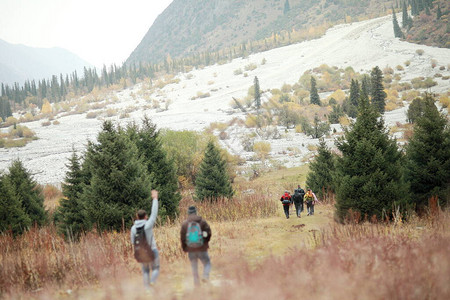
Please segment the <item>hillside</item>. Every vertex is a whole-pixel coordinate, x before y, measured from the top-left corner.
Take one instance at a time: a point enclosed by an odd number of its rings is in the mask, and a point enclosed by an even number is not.
[[[71,52],[61,48],[37,48],[20,45],[16,45],[0,40],[0,82],[8,84],[12,84],[15,82],[22,84],[27,80],[35,79],[38,80],[45,78],[49,78],[54,75],[70,73],[77,69],[81,74],[84,66],[90,66],[90,64]]]
[[[431,78],[437,83],[430,89],[436,93],[446,93],[449,89],[450,70],[445,67],[450,63],[450,50],[414,44],[397,39],[393,36],[391,15],[380,18],[356,23],[339,25],[329,30],[322,38],[251,55],[244,59],[238,58],[226,64],[210,66],[179,74],[175,77],[161,77],[114,90],[98,90],[90,95],[64,103],[54,104],[54,114],[50,117],[60,125],[42,126],[51,122],[34,121],[25,124],[40,138],[21,148],[0,148],[0,169],[5,169],[13,158],[20,157],[35,176],[39,183],[60,184],[66,170],[65,165],[72,151],[72,145],[78,150],[84,150],[87,139],[95,137],[104,119],[112,119],[124,123],[140,119],[146,114],[161,128],[202,131],[214,123],[232,123],[234,119],[246,120],[246,114],[231,108],[232,97],[243,99],[253,83],[254,76],[258,76],[262,90],[280,89],[284,84],[297,85],[303,74],[324,64],[343,70],[350,66],[358,72],[365,73],[377,65],[384,69],[388,66],[396,70],[390,77],[399,79],[398,86],[418,81],[422,78]],[[270,157],[286,166],[301,165],[309,156],[317,141],[291,128],[287,132],[281,125],[278,130],[283,133],[281,138],[267,140],[271,145]],[[242,139],[254,129],[236,124],[225,129],[229,139],[221,141],[222,145],[232,153],[249,160],[254,154],[243,149]],[[384,114],[389,127],[406,122],[407,102],[403,103],[401,94],[396,98],[397,108]],[[326,99],[333,90],[320,92],[321,99]],[[271,93],[267,93],[262,99],[266,102]],[[332,135],[328,140],[330,145],[336,136]],[[336,130],[338,135],[341,127],[336,123]],[[418,93],[426,88],[418,86]],[[437,67],[432,67],[432,61],[436,61]],[[26,117],[15,113],[18,119]],[[306,102],[302,107],[310,110]],[[236,70],[242,70],[240,76]]]
[[[411,42],[440,47],[450,48],[450,25],[449,21],[450,15],[450,2],[445,0],[433,0],[433,6],[427,14],[426,10],[422,11],[419,15],[414,17],[411,28],[406,32],[406,39]]]
[[[141,42],[129,57],[126,63],[149,62],[157,62],[167,58],[168,53],[171,57],[185,56],[204,51],[212,51],[238,45],[251,41],[261,40],[284,30],[290,31],[308,28],[326,23],[341,23],[358,19],[357,17],[365,18],[383,15],[386,7],[390,6],[393,1],[379,0],[256,0],[252,1],[236,0],[174,0],[171,4],[155,21]]]

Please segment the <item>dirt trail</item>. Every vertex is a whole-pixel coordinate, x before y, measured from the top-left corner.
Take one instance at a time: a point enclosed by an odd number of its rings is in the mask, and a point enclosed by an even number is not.
[[[272,255],[279,257],[295,248],[310,249],[313,234],[332,221],[333,210],[332,206],[318,205],[314,216],[307,216],[304,212],[302,218],[297,218],[292,207],[290,219],[285,219],[281,204],[277,216],[261,219],[241,221],[232,223],[210,223],[213,235],[210,245],[210,255],[213,268],[211,274],[210,287],[216,287],[229,282],[225,274],[232,269],[236,270],[243,267],[242,262],[247,262],[250,267],[264,262],[265,259]],[[192,276],[188,259],[169,263],[161,260],[161,273],[154,291],[154,296],[158,295],[168,299],[171,294],[181,297],[193,290]],[[114,295],[114,299],[136,299],[132,296],[143,290],[141,273],[138,273],[128,278],[103,282],[101,287],[84,289],[70,294],[66,292],[59,292],[58,298],[106,299]],[[203,268],[200,263],[199,271],[202,272]],[[164,249],[159,249],[162,254]]]

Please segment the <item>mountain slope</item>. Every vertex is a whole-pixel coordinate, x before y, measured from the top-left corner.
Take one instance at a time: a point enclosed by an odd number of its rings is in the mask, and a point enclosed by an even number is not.
[[[331,23],[343,22],[357,16],[371,17],[385,13],[385,7],[389,7],[393,1],[383,0],[255,0],[251,1],[239,0],[174,0],[170,5],[155,21],[141,42],[129,57],[126,63],[149,62],[157,62],[166,58],[169,53],[171,57],[185,56],[198,52],[216,50],[250,41],[259,40],[270,36],[275,32],[295,29],[308,28],[313,25],[318,25],[326,22]],[[285,2],[289,2],[289,9],[285,9]]]
[[[22,45],[16,45],[8,43],[0,39],[0,82],[10,84],[17,82],[22,83],[26,80],[48,78],[54,75],[70,73],[75,70],[82,71],[84,66],[90,66],[90,64],[74,54],[64,49],[58,48],[35,48]]]

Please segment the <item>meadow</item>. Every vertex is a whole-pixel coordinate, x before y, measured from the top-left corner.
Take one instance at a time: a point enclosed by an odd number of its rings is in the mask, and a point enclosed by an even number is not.
[[[346,224],[339,224],[334,221],[334,205],[322,203],[316,206],[316,216],[285,219],[278,200],[280,191],[293,188],[295,182],[303,182],[307,167],[292,170],[286,169],[266,174],[240,189],[233,200],[216,203],[197,203],[198,211],[210,223],[212,230],[210,251],[213,267],[210,283],[194,290],[188,259],[180,248],[179,235],[180,224],[185,217],[186,208],[193,203],[187,192],[180,204],[180,215],[174,222],[155,227],[155,235],[161,257],[161,275],[151,296],[144,292],[139,264],[134,261],[128,228],[122,232],[88,233],[77,242],[67,242],[58,234],[53,226],[32,229],[16,239],[8,235],[0,235],[0,298],[9,299],[142,299],[146,298],[167,299],[297,299],[306,297],[313,299],[444,299],[450,298],[450,268],[448,250],[450,246],[450,213],[436,208],[421,218],[411,214],[406,222],[397,215],[394,222],[371,223],[355,218]]]

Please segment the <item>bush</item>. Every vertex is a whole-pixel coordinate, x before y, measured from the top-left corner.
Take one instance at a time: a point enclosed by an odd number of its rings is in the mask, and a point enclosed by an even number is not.
[[[397,65],[396,69],[399,71],[403,71],[404,70],[403,66],[399,65]]]
[[[255,142],[253,146],[253,150],[256,154],[259,159],[264,160],[268,157],[271,150],[271,145],[269,142],[259,141],[260,142]]]
[[[408,59],[406,62],[405,60],[405,64],[404,62],[405,66],[408,66],[406,67],[410,66],[411,63]]]
[[[55,120],[54,122],[53,120],[53,125],[58,125],[61,123],[57,120]]]
[[[417,49],[416,52],[419,56],[422,56],[424,54],[424,50],[422,49]]]
[[[86,118],[89,119],[95,119],[98,115],[98,113],[96,112],[91,112],[93,111],[89,112],[86,114]]]
[[[239,68],[239,69],[234,70],[233,74],[236,75],[241,75],[243,73],[242,69]]]
[[[46,122],[42,122],[41,125],[41,126],[46,127],[51,125],[51,121],[44,121]]]
[[[252,71],[256,69],[257,67],[257,65],[253,63],[249,63],[251,64],[246,65],[244,69],[246,70],[244,71]]]

